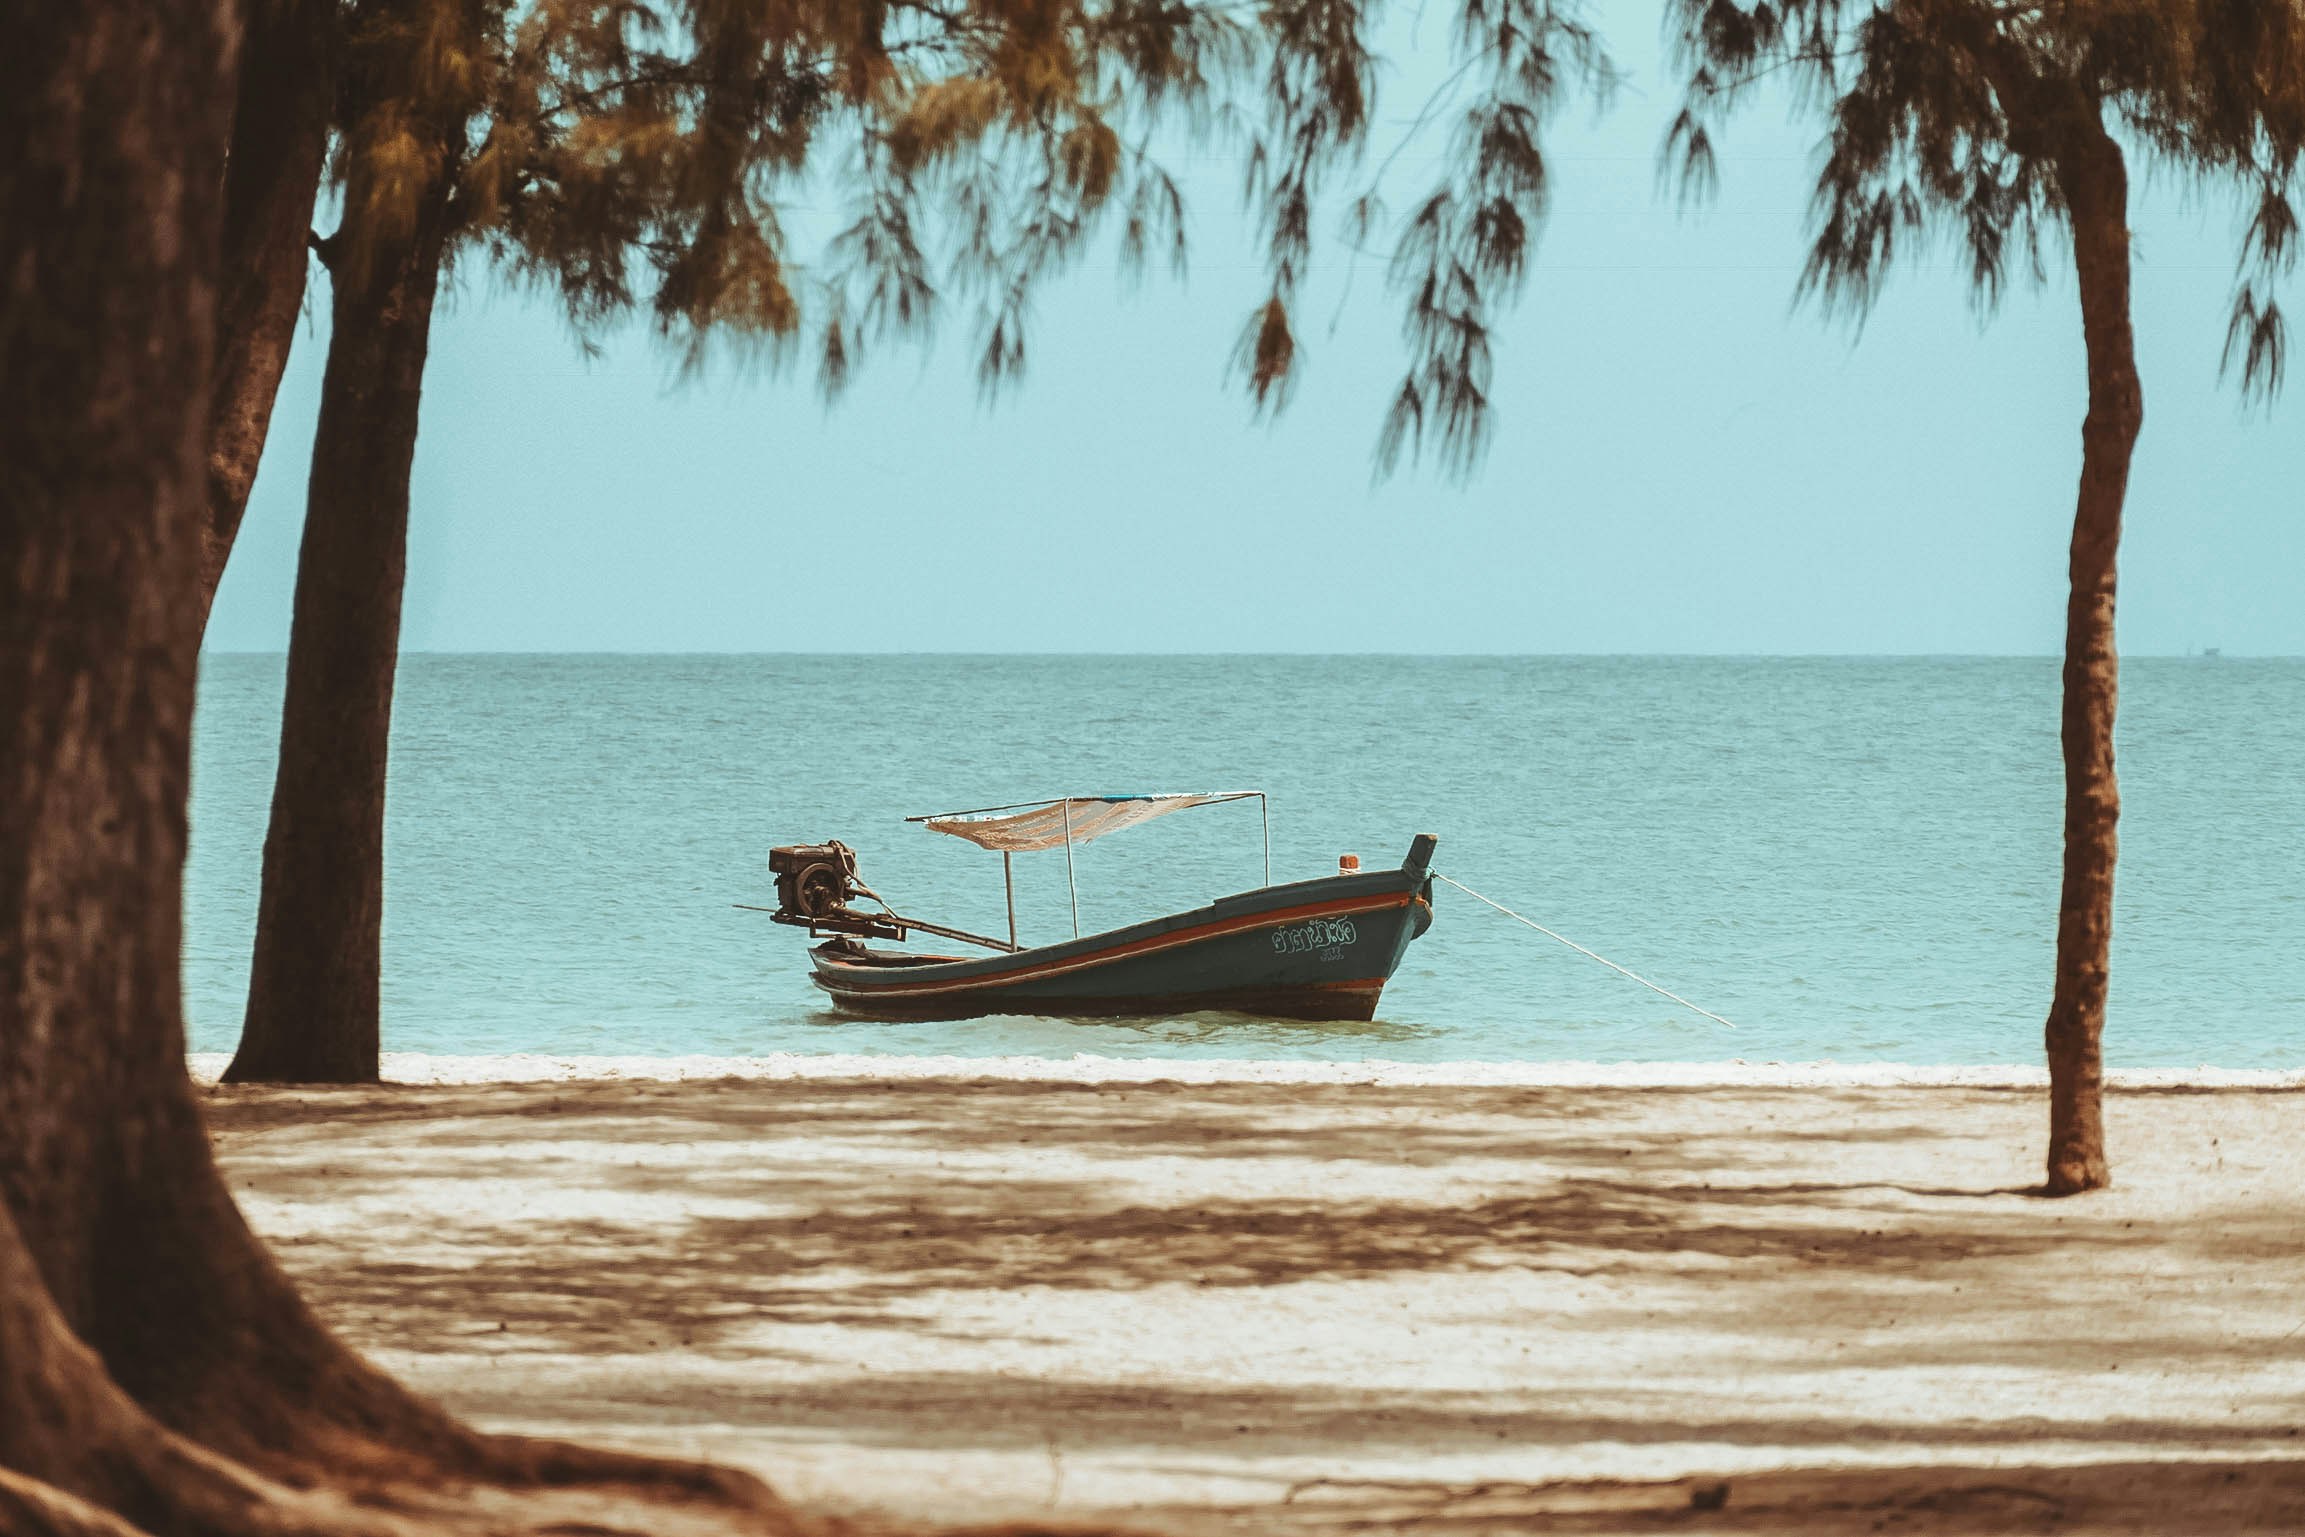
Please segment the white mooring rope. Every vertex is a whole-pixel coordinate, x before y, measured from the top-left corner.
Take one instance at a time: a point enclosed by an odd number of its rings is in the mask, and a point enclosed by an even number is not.
[[[1620,973],[1661,995],[1732,1030],[1737,1028],[1732,1022],[1699,1006],[1506,907],[1452,878],[1434,871],[1432,876],[1451,885],[1532,929]]]

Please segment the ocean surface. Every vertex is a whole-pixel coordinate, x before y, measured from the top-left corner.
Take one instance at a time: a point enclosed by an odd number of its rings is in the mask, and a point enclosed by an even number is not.
[[[399,672],[388,819],[383,1018],[387,1050],[454,1055],[744,1056],[766,1052],[1441,1061],[2035,1063],[2051,983],[2061,817],[2055,659],[597,656],[409,656]],[[902,818],[1065,793],[1236,788],[1269,792],[1274,879],[1327,874],[1347,850],[1370,866],[1398,861],[1417,831],[1439,835],[1435,867],[1736,1023],[1732,1032],[1444,887],[1373,1023],[1307,1024],[1211,1014],[1121,1023],[1013,1018],[891,1025],[836,1016],[806,980],[805,935],[733,904],[773,905],[768,847],[838,838],[859,850],[863,878],[907,911],[993,934],[1005,929],[999,858]],[[2119,746],[2124,808],[2107,1058],[2122,1067],[2305,1067],[2305,661],[2139,659],[2124,664]],[[239,1030],[273,768],[284,659],[220,654],[203,660],[185,939],[192,1048],[229,1051]],[[1255,801],[1183,812],[1076,852],[1081,926],[1090,933],[1259,884],[1263,850]],[[1017,856],[1019,923],[1028,944],[1072,932],[1063,854]]]

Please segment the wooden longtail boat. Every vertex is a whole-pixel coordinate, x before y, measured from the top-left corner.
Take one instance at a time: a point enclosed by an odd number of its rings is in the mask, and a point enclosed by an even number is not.
[[[1400,868],[1360,871],[1349,864],[1334,876],[1272,885],[1267,832],[1267,884],[1199,908],[1088,936],[1076,935],[1060,943],[1027,948],[1015,943],[1012,854],[1061,846],[1071,846],[1186,807],[1263,796],[1246,792],[1077,797],[910,819],[1001,853],[1009,885],[1010,940],[1006,942],[897,914],[856,877],[854,853],[840,843],[777,848],[769,861],[778,878],[777,920],[832,937],[810,950],[814,981],[844,1010],[881,1017],[948,1020],[1000,1013],[1065,1016],[1139,1016],[1218,1009],[1299,1019],[1369,1020],[1407,947],[1432,922],[1431,835],[1418,835]],[[912,929],[961,940],[995,952],[984,956],[921,954],[868,947],[862,938],[905,939]],[[850,906],[861,897],[880,905],[876,913]]]

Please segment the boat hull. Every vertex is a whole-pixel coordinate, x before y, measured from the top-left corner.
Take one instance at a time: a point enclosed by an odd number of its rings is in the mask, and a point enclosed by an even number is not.
[[[1430,840],[1422,838],[1404,867],[1271,887],[1222,899],[1201,909],[1051,946],[984,958],[916,956],[835,940],[812,949],[813,979],[843,1010],[885,1018],[946,1019],[1005,1013],[1078,1017],[1126,1017],[1220,1010],[1311,1020],[1371,1020],[1386,984],[1409,945],[1431,922]]]

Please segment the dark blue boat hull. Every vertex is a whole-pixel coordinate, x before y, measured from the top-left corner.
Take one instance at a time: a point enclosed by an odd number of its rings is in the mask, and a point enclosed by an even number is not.
[[[888,1018],[945,1019],[1004,1013],[1065,1016],[1143,1016],[1219,1009],[1300,1019],[1363,1020],[1373,1019],[1383,988],[1411,942],[1431,924],[1430,837],[1419,837],[1404,867],[1268,887],[1219,900],[1204,908],[1050,946],[974,959],[871,950],[851,940],[833,940],[812,950],[813,979],[844,1010]]]

